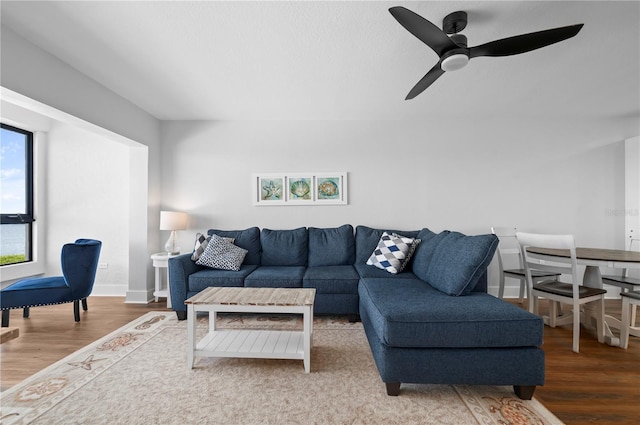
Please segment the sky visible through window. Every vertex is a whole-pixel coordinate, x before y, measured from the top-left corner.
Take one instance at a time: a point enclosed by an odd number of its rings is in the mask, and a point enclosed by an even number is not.
[[[0,131],[0,214],[27,214],[27,204],[26,199],[27,195],[26,180],[27,164],[26,159],[27,135],[3,127]],[[29,261],[28,248],[29,244],[28,235],[29,224],[1,224],[0,229],[0,265]]]
[[[26,135],[2,128],[0,136],[0,161],[1,167],[0,182],[0,186],[2,194],[0,201],[0,213],[7,214],[26,213],[25,193],[26,183],[25,179],[26,175],[25,171],[26,167],[25,159]]]

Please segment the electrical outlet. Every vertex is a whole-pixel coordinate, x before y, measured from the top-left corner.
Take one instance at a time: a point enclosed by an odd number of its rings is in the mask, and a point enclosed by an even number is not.
[[[99,269],[107,269],[108,267],[108,263],[99,263]]]

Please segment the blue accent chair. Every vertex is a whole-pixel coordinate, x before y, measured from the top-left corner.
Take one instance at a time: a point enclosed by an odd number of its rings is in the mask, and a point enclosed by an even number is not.
[[[76,323],[80,321],[79,304],[82,300],[83,311],[87,311],[87,303],[86,299],[91,293],[95,279],[102,242],[97,240],[89,239],[79,239],[72,243],[66,244],[62,247],[61,256],[61,265],[63,276],[30,278],[17,281],[0,291],[0,301],[2,313],[2,327],[9,327],[10,309],[23,308],[23,317],[29,317],[29,307],[74,302],[74,315]]]

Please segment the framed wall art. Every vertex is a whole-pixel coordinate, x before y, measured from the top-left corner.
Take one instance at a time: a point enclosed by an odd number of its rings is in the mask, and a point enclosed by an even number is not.
[[[262,175],[258,175],[255,180],[254,195],[254,203],[257,205],[281,205],[285,203],[286,199],[286,179],[284,175],[280,174],[266,174]]]
[[[289,204],[308,204],[313,202],[313,174],[301,174],[299,175],[287,175],[287,190],[286,199]]]
[[[320,204],[347,204],[347,177],[346,173],[324,173],[315,175],[315,190],[316,202]]]
[[[264,173],[252,175],[253,195],[253,205],[260,206],[293,205],[342,205],[347,204],[347,172],[298,173],[284,173]]]

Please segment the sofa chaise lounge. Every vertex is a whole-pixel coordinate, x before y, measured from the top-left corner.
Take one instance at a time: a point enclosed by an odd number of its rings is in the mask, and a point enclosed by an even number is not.
[[[211,286],[264,287],[316,287],[314,313],[348,315],[353,319],[360,317],[379,372],[389,395],[399,395],[401,383],[441,384],[512,385],[519,398],[530,399],[537,385],[544,385],[544,352],[539,348],[542,343],[543,323],[541,318],[518,307],[487,294],[487,269],[499,241],[495,235],[467,236],[457,232],[444,231],[437,234],[427,229],[408,231],[376,229],[365,226],[344,225],[337,228],[300,228],[288,230],[260,229],[256,227],[235,231],[212,229],[207,234],[217,242],[222,238],[245,251],[235,270],[223,270],[200,265],[193,258],[198,250],[169,259],[170,288],[173,308],[180,319],[186,319],[186,299]],[[394,256],[399,246],[405,254],[399,266]],[[398,238],[408,243],[404,248]],[[392,258],[390,266],[385,256]]]

